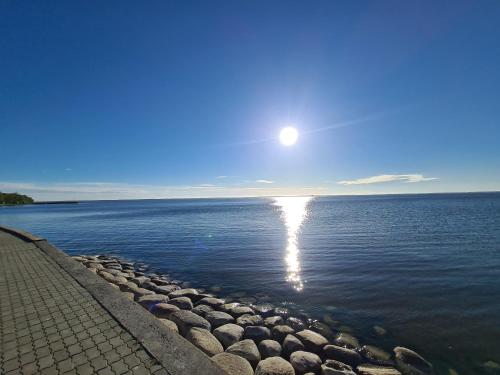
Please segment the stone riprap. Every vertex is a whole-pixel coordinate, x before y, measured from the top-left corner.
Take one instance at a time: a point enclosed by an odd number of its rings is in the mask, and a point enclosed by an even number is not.
[[[347,328],[340,331],[338,322],[329,316],[322,321],[314,320],[304,313],[295,316],[289,308],[265,303],[243,293],[234,293],[231,298],[226,299],[201,289],[192,288],[178,280],[171,280],[169,276],[156,273],[147,273],[149,268],[104,255],[83,255],[74,258],[110,283],[118,286],[120,290],[134,293],[135,300],[156,316],[173,322],[180,333],[210,356],[220,365],[235,374],[252,374],[254,370],[256,374],[300,374],[313,373],[325,375],[336,374],[350,375],[355,374],[412,374],[418,369],[420,375],[429,375],[433,373],[432,365],[416,353],[406,348],[397,347],[394,355],[373,345],[363,345]],[[144,289],[154,294],[142,292],[138,293],[137,289]],[[212,287],[210,291],[220,291],[219,287]]]

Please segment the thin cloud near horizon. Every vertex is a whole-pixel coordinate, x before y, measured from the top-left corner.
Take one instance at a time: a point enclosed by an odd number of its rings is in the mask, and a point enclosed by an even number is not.
[[[439,178],[433,177],[426,177],[421,174],[397,174],[399,175],[391,174],[383,174],[369,177],[352,180],[346,180],[338,181],[337,184],[344,185],[359,185],[374,184],[392,182],[414,183],[419,182],[436,180]]]

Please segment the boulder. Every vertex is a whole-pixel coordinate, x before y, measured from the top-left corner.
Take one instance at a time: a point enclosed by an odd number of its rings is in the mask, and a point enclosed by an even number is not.
[[[289,316],[290,312],[288,308],[282,307],[276,307],[273,311],[273,315],[277,315],[280,316],[285,319]]]
[[[278,316],[272,316],[264,319],[264,325],[269,328],[272,328],[278,325],[283,325],[284,321],[282,317]]]
[[[224,304],[224,300],[212,297],[205,297],[203,298],[197,302],[197,305],[207,305],[211,307],[213,309],[215,309],[223,305]]]
[[[244,358],[251,364],[254,369],[260,360],[261,360],[261,356],[259,351],[254,341],[249,339],[246,339],[235,343],[227,348],[225,352],[238,355]]]
[[[309,330],[303,330],[295,334],[300,339],[307,349],[315,353],[320,353],[324,346],[328,344],[328,340],[323,336],[313,331]]]
[[[240,306],[236,306],[230,309],[229,313],[234,317],[237,318],[240,316],[247,314],[253,315],[255,313],[254,312],[251,308],[247,306],[243,306],[239,305]]]
[[[258,314],[265,318],[269,317],[273,315],[273,306],[270,304],[266,303],[262,303],[260,304],[254,305],[253,308],[256,314]]]
[[[187,297],[191,299],[198,294],[197,290],[192,288],[187,288],[185,289],[179,289],[172,292],[171,292],[169,296],[170,298]]]
[[[262,358],[265,358],[279,356],[281,355],[282,348],[280,344],[277,341],[273,340],[264,340],[259,343],[258,348]]]
[[[111,283],[108,282],[108,283],[113,289],[120,290],[119,286],[117,284]]]
[[[196,327],[192,327],[186,334],[186,339],[201,350],[206,354],[211,357],[217,354],[224,352],[224,350],[220,342],[208,330]]]
[[[293,352],[297,351],[301,351],[305,350],[305,347],[301,341],[296,337],[290,334],[285,337],[285,338],[283,342],[283,354],[287,359]]]
[[[152,289],[155,293],[167,295],[169,295],[175,291],[179,289],[179,287],[175,285],[159,285],[161,286],[157,286]]]
[[[224,371],[229,375],[253,375],[254,372],[249,362],[245,359],[237,355],[223,352],[212,357],[212,361],[213,361]]]
[[[155,305],[154,305],[150,311],[152,313],[157,317],[160,318],[167,319],[169,315],[180,310],[177,306],[166,303],[160,303]]]
[[[129,292],[122,292],[122,295],[126,297],[128,300],[133,301],[134,301],[134,297],[135,297],[133,293]]]
[[[287,317],[286,324],[288,325],[296,331],[301,331],[305,329],[306,327],[304,323],[301,319],[294,317],[289,317],[288,319]]]
[[[271,333],[269,329],[265,327],[261,326],[249,326],[245,327],[244,335],[245,339],[251,339],[258,343],[263,340],[272,338],[271,337]]]
[[[134,293],[136,301],[137,300],[140,298],[140,297],[148,295],[152,295],[156,294],[152,291],[144,288],[138,287],[131,292]]]
[[[329,359],[333,359],[347,364],[354,367],[362,363],[362,358],[360,354],[354,350],[334,345],[326,345],[323,349],[323,354],[325,358]]]
[[[319,333],[327,338],[333,338],[334,335],[332,329],[327,325],[321,322],[317,321],[316,321],[311,324],[310,328],[311,330]]]
[[[359,341],[353,336],[347,333],[339,333],[334,340],[334,343],[338,346],[344,347],[352,349],[356,349],[360,347]]]
[[[190,328],[197,327],[209,330],[210,332],[211,327],[210,323],[206,320],[198,315],[187,310],[182,310],[171,313],[166,319],[172,320],[178,327],[180,332],[183,336],[186,335]]]
[[[143,276],[141,276],[133,278],[129,281],[133,282],[139,286],[142,287],[143,284],[147,282],[151,281],[151,279],[147,277]]]
[[[363,365],[359,365],[356,369],[358,374],[361,375],[403,375],[399,371],[392,367],[387,367],[374,365],[372,364],[361,364]]]
[[[98,274],[104,279],[109,282],[115,283],[115,276],[108,272],[104,271],[99,271]]]
[[[393,361],[391,359],[391,355],[383,350],[377,347],[370,345],[363,345],[359,351],[362,356],[368,360],[368,362],[375,364],[380,365],[388,366],[393,364]]]
[[[137,286],[135,283],[129,282],[125,282],[127,283],[119,283],[120,290],[124,292],[128,292],[132,293],[139,288]]]
[[[173,322],[167,319],[159,319],[165,326],[174,331],[178,333],[178,329],[177,325]]]
[[[304,374],[308,372],[318,373],[320,369],[322,363],[319,356],[313,353],[302,351],[296,351],[291,354],[290,358],[290,362],[297,374]]]
[[[165,303],[169,300],[168,296],[156,294],[151,294],[153,295],[148,295],[140,297],[137,302],[142,306],[147,309],[149,310],[155,305],[159,303]]]
[[[223,347],[226,348],[239,341],[243,338],[244,330],[243,328],[235,324],[226,324],[216,328],[213,332],[214,336],[222,343]]]
[[[243,327],[250,326],[258,326],[263,324],[263,320],[261,316],[259,315],[254,315],[246,314],[237,318],[236,323],[239,325]]]
[[[403,347],[395,347],[394,350],[396,362],[396,368],[406,375],[426,375],[433,374],[433,367],[431,363],[430,363],[417,353],[407,348]]]
[[[345,364],[341,362],[329,359],[329,360],[324,361],[326,362],[321,366],[321,375],[356,375],[351,366]]]
[[[212,327],[216,328],[220,326],[234,322],[234,318],[230,315],[227,313],[220,311],[211,311],[205,314],[205,319],[209,321],[211,323]]]
[[[206,305],[196,305],[191,311],[203,317],[209,312],[213,311],[213,310],[210,306]]]
[[[270,357],[259,362],[255,371],[255,375],[295,375],[295,371],[292,365],[287,361],[282,358],[278,357]]]
[[[281,343],[282,343],[286,336],[290,334],[294,334],[295,330],[292,328],[286,325],[278,325],[272,328],[272,335],[275,340]]]
[[[225,312],[230,313],[232,309],[238,306],[240,306],[240,304],[235,302],[230,302],[232,303],[226,303],[219,307],[218,309]]]
[[[178,307],[183,310],[191,310],[193,307],[192,301],[187,297],[178,297],[170,300],[169,303]]]

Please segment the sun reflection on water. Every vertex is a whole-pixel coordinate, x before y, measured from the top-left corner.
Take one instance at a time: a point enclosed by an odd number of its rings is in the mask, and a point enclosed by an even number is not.
[[[314,197],[276,197],[273,204],[279,208],[281,212],[281,217],[287,229],[287,243],[285,260],[287,267],[287,281],[290,282],[294,289],[302,292],[304,285],[301,275],[301,269],[299,256],[300,254],[300,250],[298,246],[298,237],[300,229],[308,214],[308,204]]]

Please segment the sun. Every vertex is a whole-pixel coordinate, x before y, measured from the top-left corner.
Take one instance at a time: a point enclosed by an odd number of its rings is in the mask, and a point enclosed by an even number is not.
[[[284,127],[280,132],[279,139],[281,143],[285,146],[291,146],[295,144],[298,138],[298,132],[296,128],[292,127]]]

